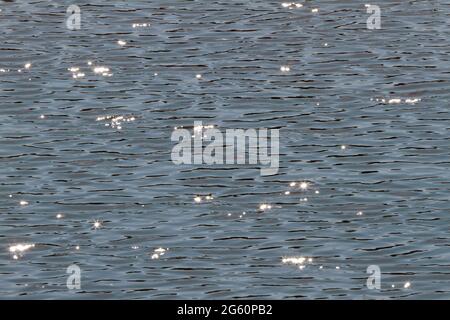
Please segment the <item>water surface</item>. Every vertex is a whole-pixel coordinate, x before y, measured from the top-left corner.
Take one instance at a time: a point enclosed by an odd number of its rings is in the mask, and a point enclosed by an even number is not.
[[[382,29],[366,29],[367,12],[363,1],[305,1],[302,8],[284,8],[279,1],[174,1],[76,1],[81,9],[81,30],[66,29],[66,9],[73,1],[58,1],[17,1],[0,3],[0,199],[0,297],[39,299],[226,299],[230,298],[389,299],[450,299],[449,202],[450,181],[449,42],[450,5],[445,1],[376,1],[382,11]],[[195,119],[218,128],[280,128],[280,174],[261,178],[258,166],[175,166],[170,159],[172,130],[176,126],[192,126]],[[81,290],[67,290],[66,267],[76,263],[82,270]],[[366,288],[368,265],[378,265],[382,272],[381,291]],[[17,244],[35,244],[15,258],[8,248]],[[282,262],[287,257],[312,258],[302,266]],[[108,116],[132,119],[117,127]],[[307,190],[290,187],[290,182],[309,182]],[[196,203],[194,197],[212,194],[214,199]],[[271,210],[259,211],[260,204],[271,204]],[[168,249],[162,256],[153,256],[158,248]],[[280,66],[290,66],[290,72],[280,72]],[[100,72],[95,73],[93,67],[105,67]]]

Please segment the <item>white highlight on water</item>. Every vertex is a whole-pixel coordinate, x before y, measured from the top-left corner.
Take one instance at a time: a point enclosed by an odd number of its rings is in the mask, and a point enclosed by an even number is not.
[[[13,245],[9,247],[9,252],[14,253],[22,253],[30,249],[35,247],[35,244],[31,243],[32,244],[27,244],[23,243],[25,244],[19,244]]]
[[[98,220],[95,220],[93,224],[93,228],[96,230],[102,227],[102,223]]]
[[[283,8],[293,9],[295,8],[299,8],[303,7],[303,4],[299,3],[291,2],[285,2],[281,3],[281,5]]]
[[[132,28],[141,28],[150,27],[150,23],[133,23],[132,26]]]
[[[264,211],[269,210],[273,207],[269,204],[260,204],[259,209],[259,210]]]
[[[298,266],[299,269],[302,270],[306,267],[306,263],[312,264],[313,260],[310,256],[309,258],[301,256],[293,256],[291,257],[282,257],[282,263],[284,264],[288,264]]]
[[[110,69],[108,67],[102,66],[97,66],[93,68],[93,72],[96,74],[101,74],[103,76],[111,76]]]
[[[285,264],[303,264],[306,260],[306,258],[301,256],[299,257],[283,257],[282,259],[282,263]]]
[[[133,116],[117,115],[110,115],[106,116],[98,116],[95,121],[110,121],[107,123],[105,123],[105,126],[115,128],[119,130],[123,129],[122,128],[122,124],[135,121],[137,119]]]
[[[403,103],[413,105],[421,101],[421,98],[405,98],[407,99],[399,98],[388,98],[390,99],[382,98],[377,98],[373,99],[372,97],[371,101],[374,101],[379,102],[385,104],[399,104]]]
[[[153,252],[151,256],[151,259],[158,259],[166,253],[169,249],[170,248],[164,248],[160,247],[158,248],[153,250]]]

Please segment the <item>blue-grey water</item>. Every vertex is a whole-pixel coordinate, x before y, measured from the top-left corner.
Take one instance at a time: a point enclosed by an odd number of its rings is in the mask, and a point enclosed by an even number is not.
[[[283,7],[280,0],[41,1],[0,1],[0,298],[59,299],[225,299],[229,298],[388,299],[450,299],[450,111],[450,3],[446,1],[375,1],[381,9],[381,29],[367,30],[365,1],[302,1],[303,7]],[[192,126],[195,120],[221,128],[280,128],[280,169],[277,175],[261,177],[258,165],[175,165],[171,160],[171,134],[175,126]],[[81,8],[81,30],[68,30],[66,8],[73,3]],[[75,264],[81,269],[81,288],[68,290],[66,267]],[[381,289],[369,289],[366,284],[370,264],[381,269]],[[125,116],[120,124],[102,117]],[[259,211],[261,204],[269,204],[271,209]],[[306,190],[297,187],[300,182],[308,183]],[[290,71],[280,72],[281,66],[289,66]]]

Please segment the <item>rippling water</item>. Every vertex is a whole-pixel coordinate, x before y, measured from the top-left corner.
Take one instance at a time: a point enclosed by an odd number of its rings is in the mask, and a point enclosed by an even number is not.
[[[115,298],[151,299],[194,298],[296,298],[331,299],[450,298],[450,197],[449,27],[450,5],[445,1],[381,1],[382,30],[367,30],[365,1],[305,1],[302,8],[283,7],[280,1],[174,1],[76,1],[81,9],[81,30],[66,29],[66,8],[74,1],[0,1],[0,298],[64,299]],[[257,166],[175,166],[170,159],[172,130],[176,126],[192,126],[195,119],[220,128],[280,128],[280,174],[262,178]],[[369,290],[366,286],[368,265],[378,265],[382,271],[381,290]],[[66,268],[73,263],[81,268],[81,290],[68,290]],[[308,188],[297,188],[303,180]]]

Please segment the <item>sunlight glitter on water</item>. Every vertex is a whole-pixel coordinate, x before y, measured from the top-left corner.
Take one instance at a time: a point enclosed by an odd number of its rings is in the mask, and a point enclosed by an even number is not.
[[[205,130],[217,128],[216,127],[215,125],[195,125],[193,128],[193,133],[191,137],[194,138],[199,138],[204,139],[208,137],[206,133],[204,133]],[[183,126],[176,126],[175,125],[174,130],[182,129],[186,128]],[[187,128],[185,129],[189,129],[189,127],[185,127]]]
[[[197,203],[202,203],[204,201],[209,201],[214,200],[214,197],[210,194],[205,196],[197,195],[194,197],[194,202]]]
[[[405,103],[410,104],[414,104],[421,101],[421,99],[420,98],[416,98],[412,99],[408,98],[409,99],[405,99]]]
[[[272,205],[268,204],[260,204],[258,209],[260,210],[258,211],[264,211],[262,212],[272,209]]]
[[[85,77],[85,73],[80,71],[80,68],[75,66],[71,67],[67,68],[69,69],[66,69],[72,73],[72,78],[76,79],[83,78]]]
[[[281,255],[302,254],[306,257],[286,257],[285,264],[304,258],[298,267],[308,270],[312,251],[318,269],[321,262],[329,272],[349,271],[348,279],[357,279],[365,286],[363,258],[386,254],[399,269],[413,257],[415,263],[409,275],[430,264],[419,262],[436,257],[424,248],[423,253],[403,256],[404,246],[376,251],[364,249],[383,247],[385,238],[393,232],[392,243],[406,243],[415,250],[414,230],[425,234],[433,219],[446,205],[445,145],[446,115],[434,105],[446,87],[435,80],[445,78],[445,66],[437,64],[447,51],[440,49],[440,36],[431,44],[420,32],[424,26],[442,35],[437,22],[413,28],[396,14],[405,8],[413,19],[415,8],[398,6],[384,14],[392,31],[366,40],[352,32],[365,29],[366,14],[359,8],[357,25],[351,6],[328,3],[319,9],[320,2],[280,2],[254,1],[259,7],[227,6],[226,2],[211,2],[211,6],[191,1],[174,6],[168,3],[143,4],[139,1],[122,6],[88,8],[89,28],[87,37],[73,31],[73,38],[46,44],[36,41],[47,26],[20,30],[20,16],[4,29],[18,38],[6,43],[5,56],[17,56],[18,63],[1,65],[0,77],[4,82],[5,117],[21,120],[21,111],[31,110],[17,130],[3,126],[10,166],[5,171],[4,196],[5,237],[12,237],[3,250],[9,261],[8,246],[17,242],[37,242],[36,249],[29,249],[34,260],[16,272],[5,290],[21,275],[31,276],[49,270],[45,263],[59,263],[67,247],[81,264],[84,258],[105,268],[89,275],[101,281],[117,275],[117,298],[122,294],[138,298],[173,294],[182,298],[242,296],[228,281],[207,281],[221,275],[242,274],[247,296],[286,297],[297,292],[291,289],[291,279],[277,274],[278,268],[290,269],[280,263]],[[259,126],[299,129],[281,140],[283,172],[272,178],[257,177],[251,169],[171,167],[166,158],[170,149],[166,129],[201,117],[205,123],[248,128]],[[176,266],[193,267],[205,276],[193,284],[176,277],[185,271],[164,272],[171,263],[145,273],[148,282],[128,281],[141,279],[134,272],[148,266],[150,255],[163,256],[162,245],[179,248]],[[335,296],[334,282],[311,276],[302,295],[313,297]],[[122,253],[140,248],[132,242],[140,245],[146,259],[121,268]],[[401,291],[408,280],[415,281],[413,290],[422,290],[421,278],[405,277],[395,284]],[[428,114],[419,109],[422,91],[431,97]],[[349,255],[341,271],[325,257],[340,257]],[[384,50],[382,45],[395,43],[395,33],[401,36],[401,50]],[[413,218],[425,210],[430,221],[413,223],[402,214]],[[362,293],[342,281],[343,296]],[[105,219],[103,228],[95,233],[91,228],[94,218]],[[438,221],[431,235],[447,231]],[[33,81],[28,91],[20,87],[31,75]],[[174,275],[173,286],[159,283],[162,274],[168,281]],[[299,252],[277,252],[279,248],[302,248]],[[127,113],[136,113],[140,121],[125,120]],[[429,152],[409,147],[426,144],[431,147]],[[367,101],[381,92],[383,103]],[[202,130],[190,127],[190,134],[203,135]],[[274,290],[265,285],[268,279],[279,286]],[[82,254],[73,248],[78,243],[84,245]],[[40,298],[41,292],[30,291],[30,297]],[[310,137],[305,143],[297,139],[305,134]],[[411,195],[407,206],[399,200]],[[62,47],[67,53],[54,57]],[[31,38],[21,46],[29,30]],[[424,42],[415,47],[412,38]],[[113,79],[102,77],[114,71]],[[115,28],[123,21],[125,29]],[[17,79],[18,89],[10,84]],[[356,251],[359,259],[351,259]],[[253,272],[246,272],[251,263]],[[376,53],[380,59],[370,59]],[[302,33],[300,42],[294,40]]]
[[[169,249],[170,248],[164,248],[160,247],[158,248],[153,250],[153,252],[151,256],[151,259],[158,259],[165,254],[166,254]]]
[[[35,247],[35,244],[31,243],[33,244],[19,244],[13,245],[9,247],[9,252],[14,253],[22,253],[30,249]]]
[[[306,258],[304,257],[283,257],[282,259],[282,263],[285,264],[303,264],[306,260]]]
[[[299,3],[291,2],[285,2],[281,3],[281,5],[284,9],[285,8],[292,9],[299,8],[303,7],[303,4]]]
[[[201,132],[202,130],[209,129],[213,129],[214,127],[214,125],[196,125],[198,126],[194,126],[194,131],[197,132]]]
[[[98,220],[95,220],[92,225],[92,229],[96,230],[101,228],[102,226],[102,222]]]
[[[75,79],[84,78],[85,74],[81,72],[73,74],[73,78]]]
[[[282,264],[298,266],[299,269],[302,270],[307,266],[305,265],[312,264],[313,262],[313,258],[311,257],[296,256],[292,256],[290,257],[282,257],[282,261],[281,259]]]
[[[12,256],[14,260],[18,260],[21,256],[22,257],[25,252],[35,247],[35,244],[33,243],[18,243],[20,244],[11,245],[9,248],[9,252],[14,256]]]
[[[92,69],[92,71],[96,74],[101,75],[106,77],[110,77],[114,74],[110,73],[110,69],[109,67],[101,66],[97,66]]]
[[[133,23],[132,26],[133,29],[139,28],[143,28],[150,27],[150,23]]]
[[[282,193],[286,196],[295,195],[299,193],[304,194],[302,195],[310,194],[319,195],[320,191],[316,188],[312,188],[313,184],[313,182],[305,181],[296,182],[294,181],[289,183],[289,189],[287,190]],[[308,202],[309,198],[304,196],[299,199],[300,202]]]
[[[385,104],[399,104],[403,103],[413,105],[419,102],[421,102],[421,98],[405,98],[407,99],[399,98],[388,98],[390,99],[382,98],[377,98],[373,99],[372,97],[371,101],[379,102]]]
[[[105,116],[98,116],[95,121],[101,121],[106,122],[104,126],[110,127],[114,129],[121,130],[124,124],[127,124],[136,120],[136,117],[132,115],[109,115]]]
[[[306,181],[303,181],[299,182],[291,182],[289,183],[289,187],[294,188],[292,187],[297,187],[302,191],[307,191],[310,186],[310,182]]]

